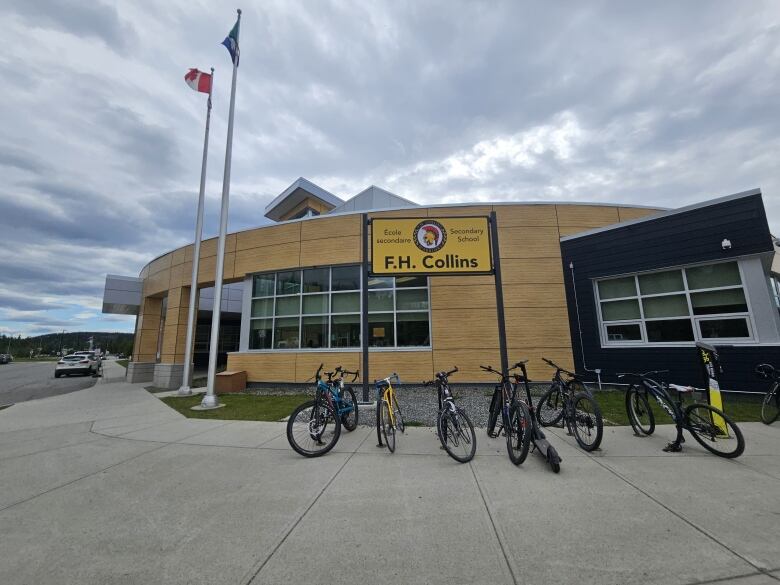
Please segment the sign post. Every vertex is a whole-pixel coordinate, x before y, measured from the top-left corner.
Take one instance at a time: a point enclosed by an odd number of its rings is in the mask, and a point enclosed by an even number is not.
[[[363,234],[362,249],[361,280],[361,344],[362,354],[363,386],[362,399],[365,404],[369,401],[369,378],[368,327],[368,283],[369,267],[368,244],[368,232],[370,221],[367,214],[362,214],[362,236]]]
[[[508,361],[505,320],[502,279],[497,222],[495,211],[491,211],[490,215],[491,233],[491,238],[493,261],[494,282],[496,298],[497,314],[497,320],[502,374],[507,377],[509,366]]]

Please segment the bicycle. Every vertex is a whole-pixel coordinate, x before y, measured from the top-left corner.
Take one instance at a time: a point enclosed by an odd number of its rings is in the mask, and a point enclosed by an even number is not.
[[[382,438],[384,437],[384,442],[391,453],[395,451],[396,437],[396,429],[403,433],[405,432],[405,427],[401,411],[397,401],[395,389],[392,384],[393,378],[399,386],[401,383],[397,373],[394,373],[383,379],[375,381],[375,386],[377,393],[376,418],[378,442],[378,446],[383,446]]]
[[[682,394],[705,390],[664,383],[650,377],[667,372],[667,369],[641,373],[617,373],[618,378],[636,378],[638,382],[632,382],[626,393],[626,409],[631,426],[637,436],[649,436],[655,431],[655,417],[648,400],[648,395],[652,396],[663,410],[671,417],[676,427],[677,434],[675,439],[662,450],[666,452],[681,452],[684,441],[683,429],[687,429],[698,443],[713,454],[726,458],[735,458],[743,453],[745,445],[744,437],[737,425],[722,411],[709,404],[701,402],[694,402],[683,409]],[[732,450],[721,450],[719,446],[726,446],[733,436],[736,440]],[[677,394],[677,401],[672,400],[669,390],[675,390]],[[725,434],[719,423],[721,419],[725,428]]]
[[[518,465],[522,464],[526,458],[530,447],[532,422],[530,420],[530,411],[525,403],[516,399],[516,386],[511,383],[509,373],[522,365],[518,362],[505,373],[500,372],[489,366],[480,365],[481,370],[497,374],[500,378],[500,383],[496,386],[492,397],[488,419],[487,435],[492,438],[498,437],[503,429],[506,435],[507,450],[510,460],[513,464]],[[502,425],[501,429],[495,430],[500,413],[502,418]]]
[[[766,425],[770,425],[777,420],[780,415],[780,371],[770,364],[760,364],[755,368],[755,372],[761,379],[772,380],[772,384],[763,398],[761,412],[761,419]]]
[[[333,376],[337,371],[324,373],[329,377],[327,383],[322,380],[321,373],[324,364],[320,364],[313,378],[316,379],[315,399],[304,403],[298,406],[289,417],[286,430],[288,442],[295,451],[305,457],[315,457],[323,455],[332,449],[340,437],[342,425],[342,417],[349,417],[351,412],[355,411],[355,427],[357,423],[357,404],[354,398],[354,393],[350,396],[351,404],[339,394],[338,386],[334,383]]]
[[[539,400],[536,412],[537,421],[544,427],[557,426],[561,427],[565,424],[568,434],[574,436],[580,448],[588,452],[598,449],[603,438],[603,420],[600,407],[590,391],[582,381],[580,375],[562,368],[546,358],[541,359],[556,370],[553,376],[551,386]]]
[[[435,385],[437,389],[439,410],[437,417],[437,432],[443,447],[452,458],[461,463],[466,463],[474,457],[476,450],[476,437],[472,422],[464,411],[456,406],[452,395],[449,389],[448,378],[459,370],[456,366],[453,370],[438,372],[433,380],[423,381],[423,386]]]

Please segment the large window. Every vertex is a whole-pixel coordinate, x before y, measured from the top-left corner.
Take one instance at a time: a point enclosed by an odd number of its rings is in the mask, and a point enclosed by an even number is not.
[[[752,341],[753,337],[750,315],[738,263],[726,262],[598,280],[596,284],[597,301],[599,308],[601,333],[604,345],[632,345],[670,343],[688,344],[695,341],[723,340],[736,341]]]
[[[264,350],[359,348],[361,331],[360,297],[360,266],[350,265],[287,271],[253,275],[251,296],[249,349]],[[387,348],[430,347],[430,322],[428,282],[426,277],[370,277],[368,283],[368,307],[369,346]]]

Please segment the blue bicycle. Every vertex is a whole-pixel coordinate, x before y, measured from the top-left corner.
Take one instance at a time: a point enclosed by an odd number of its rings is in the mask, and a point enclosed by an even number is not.
[[[288,419],[287,428],[287,439],[293,449],[298,453],[306,457],[315,457],[323,455],[332,449],[340,437],[342,426],[350,432],[357,427],[358,409],[355,395],[351,388],[343,387],[343,374],[354,374],[356,379],[359,372],[348,372],[339,366],[333,372],[325,372],[328,381],[323,381],[321,375],[323,364],[321,364],[314,377],[316,381],[315,399],[302,404],[295,409]]]

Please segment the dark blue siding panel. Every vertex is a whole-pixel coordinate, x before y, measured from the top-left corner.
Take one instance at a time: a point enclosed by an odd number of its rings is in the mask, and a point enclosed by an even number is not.
[[[602,369],[606,374],[605,379],[614,380],[614,372],[662,369],[670,369],[670,380],[702,386],[703,379],[695,348],[601,348],[592,279],[699,262],[724,260],[740,256],[771,251],[773,247],[760,191],[755,193],[680,213],[568,240],[561,243],[567,299],[575,363],[579,369]],[[720,348],[724,387],[741,390],[760,390],[765,385],[753,378],[752,369],[760,361],[773,362],[780,367],[780,347],[731,346]],[[577,308],[573,291],[573,283],[576,287],[582,335],[582,344],[577,325]],[[722,250],[722,239],[729,239],[733,247],[729,250]],[[571,262],[574,266],[572,279]]]

